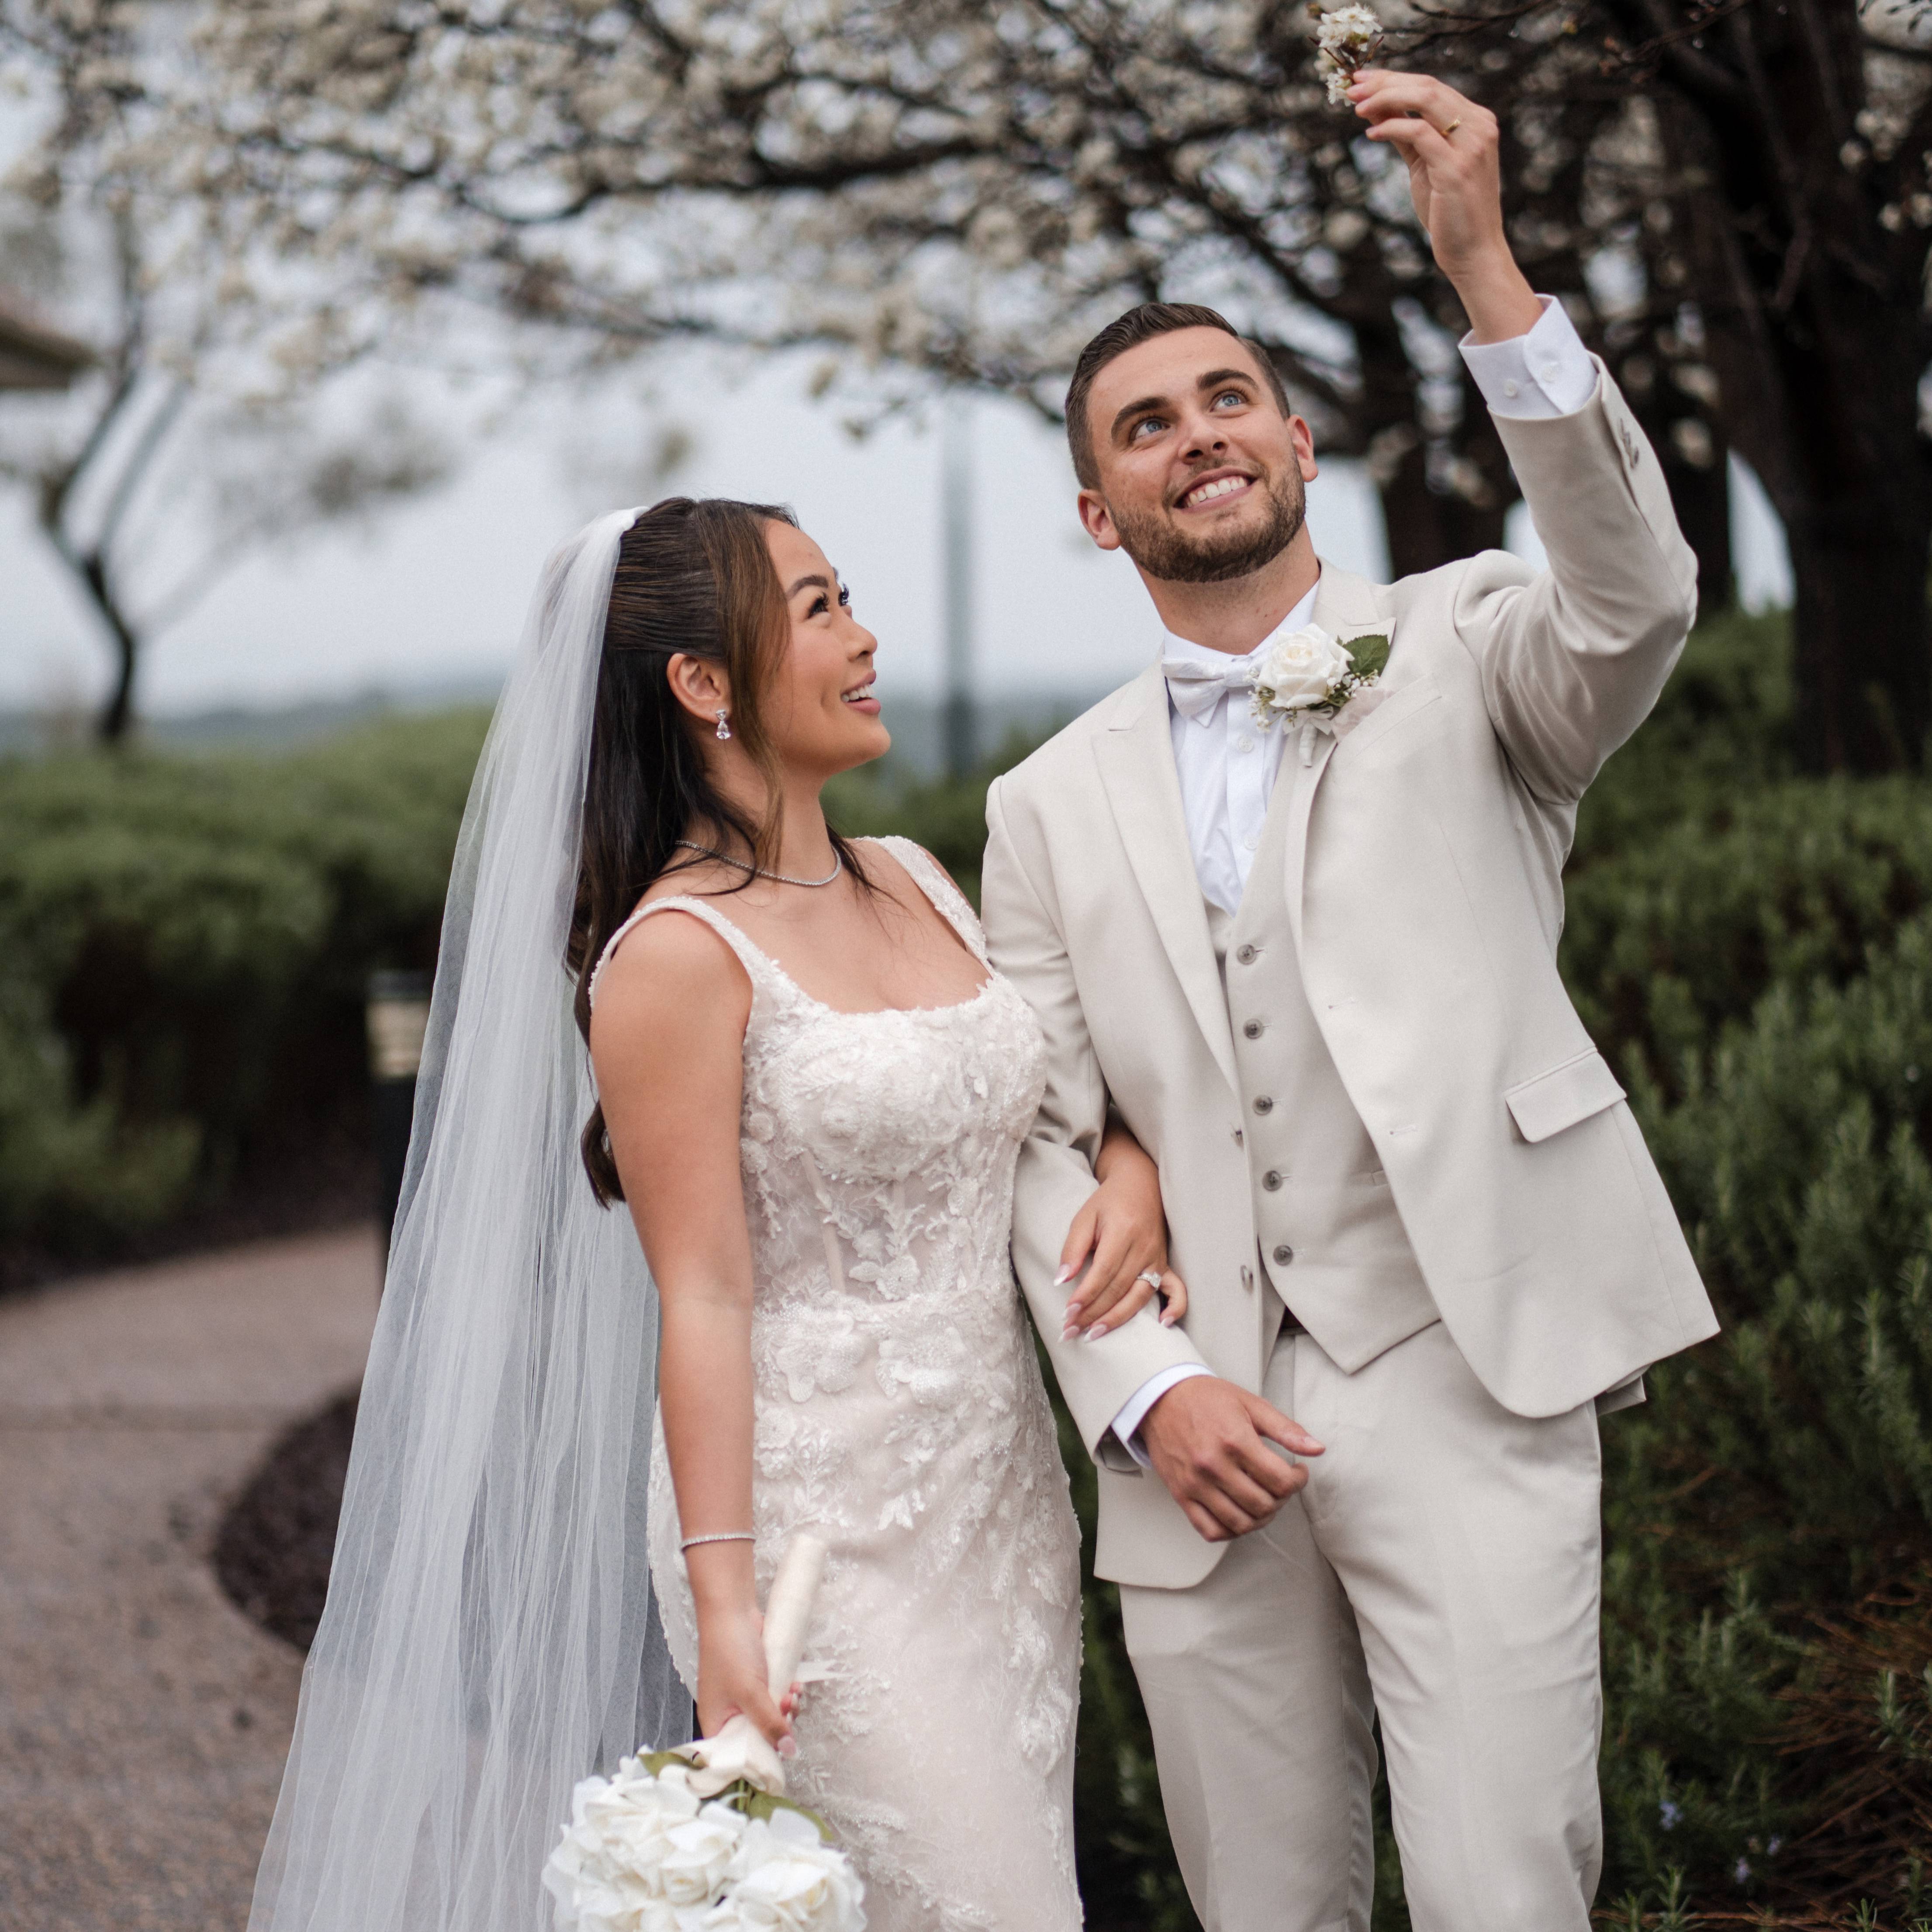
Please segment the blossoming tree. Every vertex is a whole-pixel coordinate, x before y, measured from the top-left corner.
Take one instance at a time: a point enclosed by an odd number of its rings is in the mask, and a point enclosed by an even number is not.
[[[695,332],[766,345],[832,344],[872,363],[874,402],[908,369],[1007,389],[1050,411],[1079,343],[1129,302],[1163,294],[1216,301],[1267,345],[1328,450],[1364,456],[1382,494],[1396,569],[1421,568],[1498,540],[1514,490],[1498,443],[1451,346],[1462,320],[1415,224],[1401,176],[1326,94],[1306,9],[1272,0],[505,0],[488,8],[434,8],[401,0],[233,0],[208,14],[204,39],[227,89],[202,120],[205,184],[230,208],[253,206],[280,248],[353,260],[374,286],[411,300],[451,291],[584,333],[602,353]],[[1714,591],[1729,577],[1723,454],[1727,438],[1754,461],[1791,530],[1798,590],[1798,668],[1815,759],[1860,770],[1916,760],[1928,717],[1923,595],[1928,496],[1914,389],[1925,362],[1923,1],[1861,0],[1474,0],[1450,8],[1390,2],[1388,58],[1428,64],[1504,113],[1507,213],[1525,265],[1618,360],[1658,435]]]
[[[310,277],[278,302],[245,272],[260,240],[251,226],[194,192],[196,148],[182,145],[168,101],[194,70],[182,37],[134,0],[70,6],[52,0],[0,0],[0,81],[14,86],[29,133],[0,187],[0,239],[14,290],[62,315],[96,354],[68,391],[10,399],[0,432],[0,480],[28,490],[50,549],[106,633],[113,666],[97,731],[108,742],[123,739],[134,724],[136,680],[146,645],[185,614],[251,546],[301,526],[333,521],[439,481],[448,467],[440,442],[388,396],[322,416],[310,406],[320,385],[355,358],[361,344],[339,323],[326,280]]]

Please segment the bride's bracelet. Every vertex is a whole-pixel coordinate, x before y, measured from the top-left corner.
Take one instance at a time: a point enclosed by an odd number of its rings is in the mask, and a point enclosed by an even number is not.
[[[698,1545],[739,1540],[754,1542],[756,1539],[754,1532],[723,1532],[696,1536],[683,1540],[680,1545],[680,1554]]]

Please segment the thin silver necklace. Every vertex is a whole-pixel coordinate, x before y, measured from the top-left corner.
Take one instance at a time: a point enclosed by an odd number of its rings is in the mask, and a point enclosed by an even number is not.
[[[838,878],[843,869],[842,856],[835,848],[833,869],[824,878],[811,880],[797,878],[761,868],[734,856],[686,839],[674,842],[676,846],[691,850],[757,877],[789,885],[817,888],[829,886]]]

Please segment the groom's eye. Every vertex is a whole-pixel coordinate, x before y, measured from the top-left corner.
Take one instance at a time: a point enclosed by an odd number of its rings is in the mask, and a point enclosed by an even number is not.
[[[1156,416],[1145,416],[1136,422],[1130,432],[1130,441],[1141,440],[1144,432],[1151,430],[1157,430],[1166,426],[1164,420]]]
[[[1245,404],[1247,399],[1244,392],[1236,389],[1228,389],[1219,393],[1214,399],[1213,406],[1218,407],[1225,404],[1232,404],[1239,406]]]

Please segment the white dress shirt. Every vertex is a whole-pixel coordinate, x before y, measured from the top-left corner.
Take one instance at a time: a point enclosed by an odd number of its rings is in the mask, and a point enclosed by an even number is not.
[[[1293,734],[1280,725],[1264,731],[1255,724],[1245,699],[1232,692],[1193,717],[1170,706],[1170,727],[1190,845],[1203,896],[1231,915],[1238,911],[1281,763],[1282,747]],[[1597,383],[1596,368],[1559,301],[1543,296],[1543,314],[1525,336],[1479,345],[1465,338],[1460,348],[1492,416],[1544,418],[1574,413],[1589,401]],[[1310,621],[1316,592],[1312,587],[1268,637],[1240,660],[1163,631],[1161,655],[1166,658],[1195,658],[1220,668],[1258,662],[1276,637],[1302,628]],[[1112,1426],[1120,1441],[1144,1468],[1150,1461],[1136,1435],[1154,1402],[1178,1382],[1210,1370],[1196,1363],[1173,1367],[1149,1379],[1123,1407]]]

